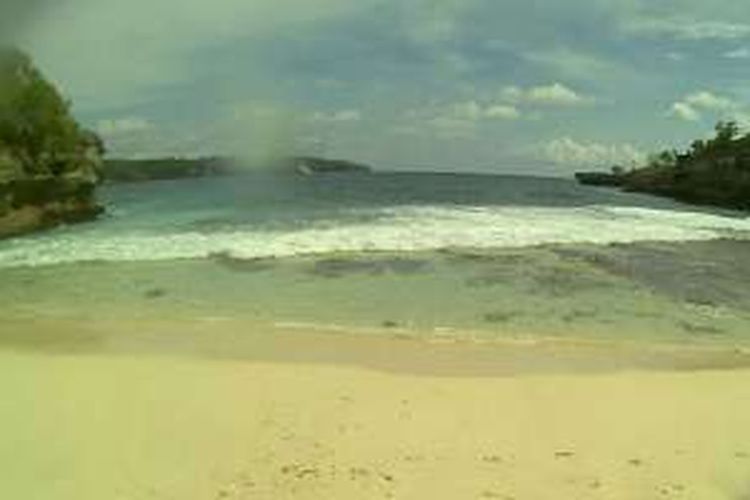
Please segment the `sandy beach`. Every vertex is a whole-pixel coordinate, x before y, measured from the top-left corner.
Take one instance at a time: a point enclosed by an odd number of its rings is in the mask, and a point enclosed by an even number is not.
[[[405,499],[746,499],[750,491],[750,374],[740,353],[706,352],[707,365],[696,364],[701,350],[646,355],[646,366],[634,348],[610,347],[607,356],[620,351],[616,369],[605,369],[600,359],[608,350],[540,343],[500,347],[487,345],[430,343],[393,338],[347,340],[345,335],[286,334],[277,332],[263,349],[256,340],[256,356],[225,356],[205,351],[197,335],[183,337],[180,346],[192,345],[192,351],[160,348],[144,334],[138,342],[93,341],[90,331],[67,344],[22,344],[3,335],[0,417],[0,457],[3,497],[31,499]],[[546,370],[523,369],[508,362],[521,356],[527,366],[555,366]],[[45,337],[45,325],[31,324],[26,330]],[[365,351],[390,362],[365,363]],[[285,360],[279,352],[308,352]]]

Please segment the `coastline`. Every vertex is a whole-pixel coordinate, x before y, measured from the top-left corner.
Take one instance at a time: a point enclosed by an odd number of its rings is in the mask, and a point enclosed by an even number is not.
[[[3,490],[13,497],[71,499],[121,498],[334,499],[364,498],[641,499],[671,498],[742,499],[750,489],[750,444],[747,353],[694,348],[683,359],[674,348],[656,347],[648,356],[646,346],[601,347],[584,342],[451,343],[318,332],[287,326],[262,336],[237,331],[238,325],[209,320],[204,327],[123,320],[116,331],[113,324],[101,325],[110,335],[96,343],[81,324],[13,324],[17,337],[38,333],[37,346],[13,344],[4,333],[0,356],[4,374],[0,386],[5,395],[0,430],[0,462],[8,476]],[[79,336],[69,345],[51,340],[65,334]],[[602,369],[601,361],[608,359],[615,369]]]
[[[8,242],[3,247],[0,292],[4,299],[0,339],[0,391],[0,464],[8,478],[2,488],[10,497],[71,500],[129,499],[465,499],[629,499],[686,498],[743,500],[750,490],[750,422],[749,264],[747,229],[735,220],[630,208],[597,209],[568,207],[570,228],[600,230],[602,220],[620,220],[614,235],[635,223],[645,241],[597,245],[587,239],[522,247],[465,248],[367,252],[334,250],[301,256],[295,243],[291,257],[254,258],[223,244],[236,212],[205,212],[161,220],[153,214],[181,213],[181,203],[196,200],[182,192],[179,204],[161,187],[165,205],[150,205],[138,188],[121,192],[126,202],[99,226],[62,229],[58,234]],[[537,210],[532,207],[501,220],[453,210],[459,230],[511,227]],[[412,227],[446,224],[432,209],[418,217],[399,211]],[[646,237],[675,227],[677,241],[652,241]],[[259,240],[240,231],[239,248],[257,249]],[[328,241],[351,241],[345,231]]]

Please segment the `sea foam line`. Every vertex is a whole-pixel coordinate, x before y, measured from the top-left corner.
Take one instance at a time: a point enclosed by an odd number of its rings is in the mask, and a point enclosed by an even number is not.
[[[207,234],[195,231],[171,231],[168,227],[161,233],[119,233],[97,228],[84,231],[71,231],[33,238],[13,240],[0,245],[0,267],[35,266],[91,261],[152,261],[209,257],[213,254],[228,254],[238,258],[263,258],[350,252],[381,251],[405,252],[457,248],[487,249],[536,246],[544,244],[600,244],[648,241],[701,241],[750,233],[750,220],[710,214],[625,207],[596,206],[575,208],[406,206],[379,210],[371,222],[340,225],[330,220],[306,229],[285,231],[241,230]]]

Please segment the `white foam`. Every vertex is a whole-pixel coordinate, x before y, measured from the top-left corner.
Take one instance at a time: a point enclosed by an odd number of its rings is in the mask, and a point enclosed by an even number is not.
[[[407,206],[378,211],[373,222],[341,225],[328,221],[303,230],[276,231],[244,230],[209,234],[185,231],[160,234],[141,232],[119,233],[103,230],[72,231],[36,238],[11,240],[0,245],[0,267],[33,266],[86,261],[147,261],[205,257],[217,253],[227,253],[239,258],[285,257],[298,255],[364,251],[413,251],[449,248],[468,248],[483,249],[534,246],[544,244],[586,243],[599,244],[647,241],[699,241],[750,233],[750,219],[699,213],[639,208],[594,206],[577,208]]]

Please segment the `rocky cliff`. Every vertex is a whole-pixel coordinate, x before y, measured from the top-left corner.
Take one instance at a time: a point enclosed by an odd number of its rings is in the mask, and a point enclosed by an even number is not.
[[[103,149],[103,145],[96,135],[81,128],[71,115],[69,106],[52,84],[46,81],[26,55],[14,49],[0,49],[0,238],[51,227],[64,223],[76,222],[95,218],[102,210],[95,200],[95,188],[99,181]]]
[[[619,167],[614,167],[612,173],[584,172],[575,175],[579,182],[590,185],[619,187],[628,191],[640,192],[669,197],[685,202],[735,209],[750,210],[750,133],[742,135],[736,122],[721,122],[716,125],[714,138],[707,140],[695,140],[687,150],[664,151],[652,157],[647,165],[627,171]]]

